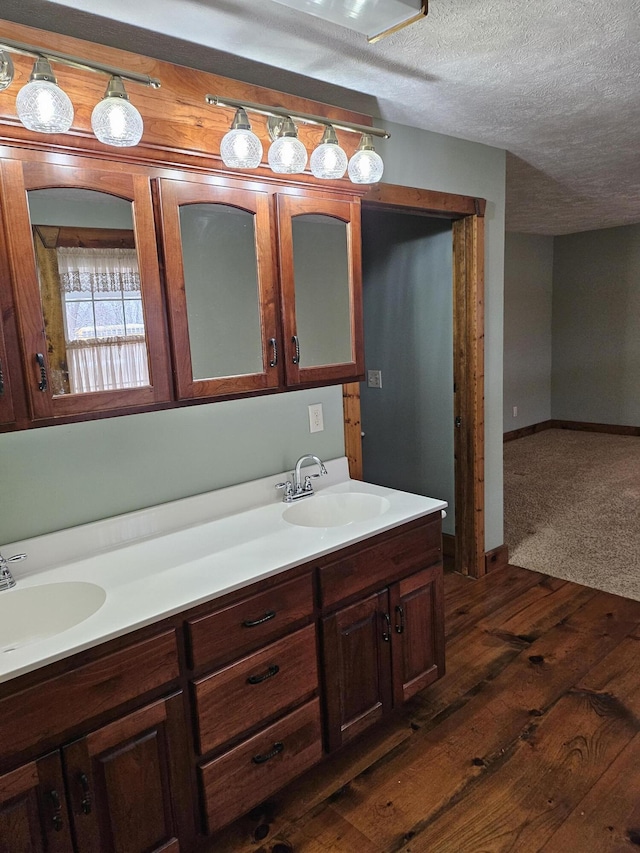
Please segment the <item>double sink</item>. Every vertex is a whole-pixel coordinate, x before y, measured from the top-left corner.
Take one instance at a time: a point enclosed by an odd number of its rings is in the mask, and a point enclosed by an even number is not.
[[[346,458],[327,463],[330,475],[313,496],[289,505],[274,497],[273,477],[62,531],[11,545],[2,550],[18,548],[30,555],[23,576],[16,573],[17,587],[0,593],[0,682],[12,677],[223,594],[446,506],[442,501],[350,480]]]

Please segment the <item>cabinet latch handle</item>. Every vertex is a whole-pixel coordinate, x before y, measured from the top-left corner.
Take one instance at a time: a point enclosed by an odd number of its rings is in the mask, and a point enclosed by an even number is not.
[[[256,755],[252,757],[252,762],[256,764],[262,764],[268,761],[284,750],[284,744],[281,742],[274,742],[272,749],[268,753],[261,755]]]
[[[402,605],[397,605],[395,609],[396,611],[396,615],[398,615],[400,619],[399,625],[396,621],[395,629],[396,633],[401,634],[404,632],[405,628],[404,611]]]
[[[300,364],[300,346],[298,336],[294,335],[292,338],[292,343],[294,347],[294,354],[292,358],[292,363],[296,365]]]
[[[382,634],[382,638],[384,642],[390,642],[391,628],[391,622],[389,614],[385,612],[382,615],[384,621],[384,625]]]
[[[80,773],[78,778],[82,791],[83,796],[80,804],[82,812],[86,815],[90,814],[92,810],[92,798],[88,779],[85,773]]]
[[[270,338],[269,343],[272,349],[272,354],[273,352],[272,358],[269,362],[269,367],[273,368],[277,366],[278,360],[278,356],[277,343],[276,338]]]
[[[0,359],[0,396],[4,395],[4,377],[2,365],[2,361]]]
[[[243,627],[250,628],[258,626],[275,618],[276,614],[276,611],[267,611],[263,616],[255,620],[245,620],[241,623]]]
[[[53,827],[56,832],[60,832],[63,828],[62,810],[60,798],[58,792],[53,788],[49,793],[49,797],[52,803],[53,809],[52,821]]]
[[[47,390],[48,385],[44,355],[41,353],[36,353],[36,361],[40,369],[40,381],[38,385],[38,389],[42,392]]]
[[[270,665],[267,670],[267,671],[261,674],[249,676],[247,679],[247,683],[253,685],[261,683],[270,678],[271,678],[279,673],[280,669],[279,665]]]

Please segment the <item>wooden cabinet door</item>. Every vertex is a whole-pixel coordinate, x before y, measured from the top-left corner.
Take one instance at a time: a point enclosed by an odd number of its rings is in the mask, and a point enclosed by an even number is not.
[[[399,705],[419,691],[444,675],[444,636],[442,568],[440,564],[410,576],[393,585],[390,590],[392,629],[392,650],[394,705]]]
[[[84,168],[78,160],[61,165],[34,161],[2,160],[0,171],[5,227],[27,392],[33,420],[76,415],[125,407],[146,406],[171,399],[169,359],[149,177],[109,168]]]
[[[71,811],[79,853],[177,853],[186,830],[181,828],[190,811],[182,798],[184,781],[178,768],[181,764],[180,753],[186,753],[182,728],[182,697],[178,695],[148,706],[98,730],[63,749]]]
[[[359,200],[346,201],[284,194],[278,196],[279,245],[284,339],[284,358],[287,384],[332,383],[362,379],[364,370],[364,354],[362,320],[361,243]]]
[[[277,318],[276,276],[273,247],[273,225],[269,193],[197,181],[159,179],[158,184],[172,346],[179,398],[192,398],[244,393],[276,387],[280,384],[281,351]]]
[[[0,853],[69,853],[73,853],[73,849],[65,796],[65,790],[59,751],[34,761],[0,777]]]
[[[391,630],[388,593],[385,589],[322,619],[324,664],[324,691],[327,726],[328,749],[332,750],[342,745],[379,720],[391,707],[392,701],[390,677],[390,650]]]

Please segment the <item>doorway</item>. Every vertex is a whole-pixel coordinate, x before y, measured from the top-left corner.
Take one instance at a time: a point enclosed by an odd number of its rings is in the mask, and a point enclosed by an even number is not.
[[[380,183],[363,200],[363,211],[396,211],[449,220],[452,248],[453,368],[453,412],[455,537],[454,560],[456,571],[475,577],[482,577],[487,572],[488,562],[484,549],[484,323],[483,308],[484,286],[484,212],[486,203],[483,199]],[[363,462],[360,390],[360,382],[344,385],[345,446],[352,477],[363,479]]]

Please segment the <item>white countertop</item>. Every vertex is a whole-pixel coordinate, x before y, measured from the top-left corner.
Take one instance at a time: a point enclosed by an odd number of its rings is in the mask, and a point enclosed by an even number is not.
[[[390,507],[380,516],[335,527],[318,528],[293,525],[282,519],[287,506],[273,486],[290,475],[281,474],[19,542],[8,543],[0,549],[5,557],[24,551],[29,559],[11,566],[17,587],[0,593],[0,601],[9,601],[15,591],[44,584],[75,581],[96,583],[106,591],[105,603],[84,621],[45,640],[32,641],[0,653],[0,683],[232,591],[446,507],[446,502],[349,479],[347,461],[345,457],[325,463],[329,474],[314,482],[316,495],[355,492],[384,496]]]

